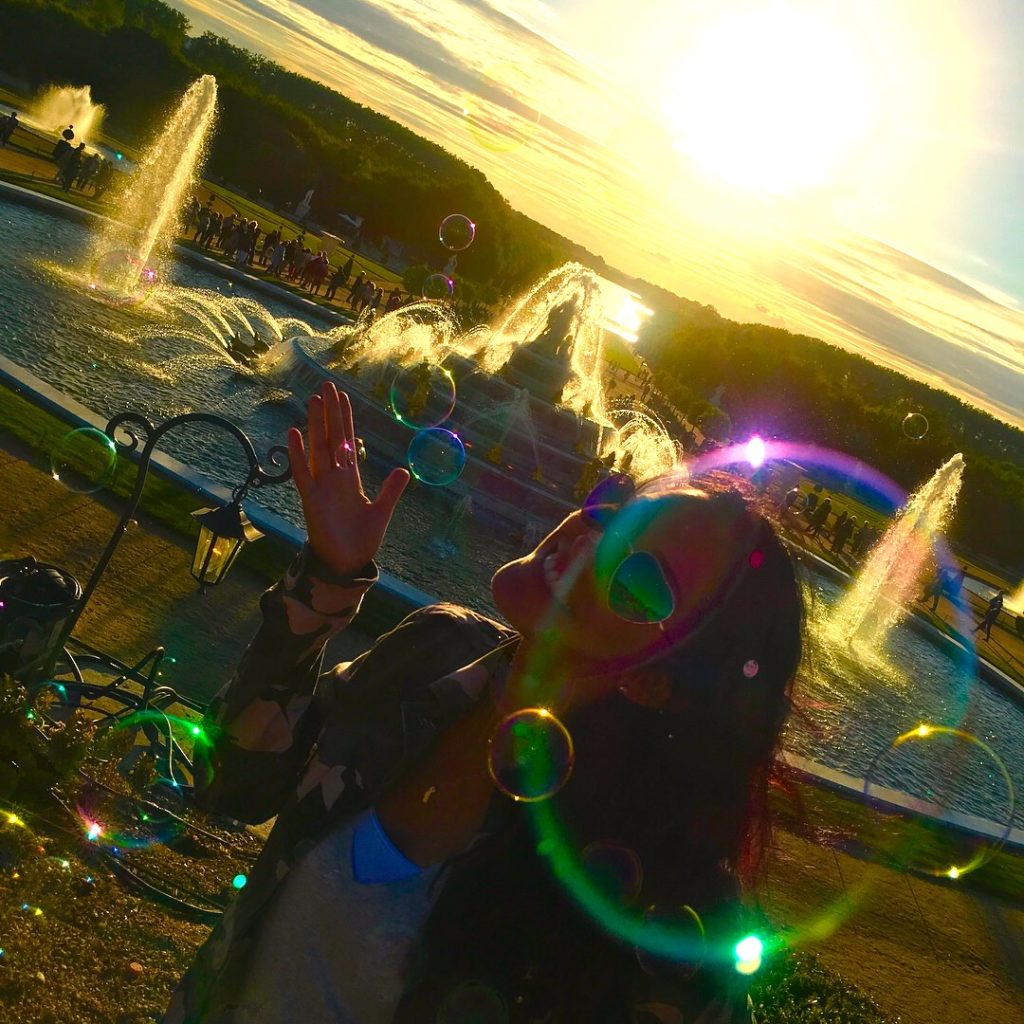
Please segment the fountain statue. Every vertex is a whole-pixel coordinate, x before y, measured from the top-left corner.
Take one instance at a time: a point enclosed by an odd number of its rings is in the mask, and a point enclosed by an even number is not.
[[[513,383],[522,385],[538,398],[553,404],[559,402],[570,376],[573,347],[572,324],[577,311],[576,300],[571,297],[548,310],[546,326],[537,337],[514,350],[505,368],[506,375]]]
[[[957,500],[962,483],[964,468],[963,455],[956,454],[938,469],[925,485],[911,495],[893,523],[875,546],[852,586],[831,615],[827,627],[828,635],[837,642],[862,644],[875,651],[882,651],[888,633],[907,616],[923,570],[932,556],[933,544],[944,529]]]
[[[42,90],[29,106],[32,121],[45,130],[54,133],[73,125],[77,141],[94,142],[105,113],[104,105],[93,103],[90,86],[65,86],[51,85]]]
[[[139,168],[125,194],[117,220],[104,229],[94,243],[89,265],[103,268],[94,284],[105,293],[132,294],[137,290],[140,273],[152,281],[157,271],[155,265],[165,258],[181,230],[181,214],[186,200],[197,184],[209,137],[215,118],[217,89],[214,77],[205,74],[186,90],[164,129],[143,156]]]

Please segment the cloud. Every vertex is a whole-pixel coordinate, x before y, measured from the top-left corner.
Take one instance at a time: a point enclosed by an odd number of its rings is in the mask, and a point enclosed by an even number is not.
[[[177,0],[199,28],[215,30],[396,118],[482,169],[516,207],[604,256],[610,263],[701,302],[715,304],[726,316],[772,323],[825,338],[920,379],[955,392],[1007,420],[1024,426],[1024,314],[991,288],[959,279],[882,242],[855,235],[806,238],[789,223],[758,234],[746,220],[743,205],[719,195],[673,149],[648,102],[629,94],[629,82],[613,81],[599,63],[572,52],[558,37],[565,26],[551,5],[529,0]],[[487,124],[506,135],[501,145],[490,145]]]

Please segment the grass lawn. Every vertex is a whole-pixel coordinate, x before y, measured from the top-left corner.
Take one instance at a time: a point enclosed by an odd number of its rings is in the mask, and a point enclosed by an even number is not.
[[[608,332],[605,336],[604,353],[605,359],[615,367],[636,374],[640,369],[640,362],[629,345],[615,334]]]

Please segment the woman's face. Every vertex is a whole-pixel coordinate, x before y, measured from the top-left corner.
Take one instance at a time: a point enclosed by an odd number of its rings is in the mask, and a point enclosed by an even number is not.
[[[739,554],[741,516],[734,514],[732,523],[722,507],[701,491],[679,490],[664,498],[639,497],[613,520],[604,535],[589,524],[580,512],[573,512],[530,553],[498,569],[490,584],[496,605],[513,627],[528,638],[548,629],[556,631],[561,646],[588,661],[648,654],[665,640],[658,624],[627,622],[608,606],[609,580],[618,563],[633,550],[654,554],[672,591],[675,607],[664,627],[685,618],[719,591]]]

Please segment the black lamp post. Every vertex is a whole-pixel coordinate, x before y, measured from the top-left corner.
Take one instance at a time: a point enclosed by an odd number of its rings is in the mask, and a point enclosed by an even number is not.
[[[239,502],[235,500],[228,506],[195,510],[192,515],[200,525],[199,535],[190,574],[204,587],[218,584],[230,569],[245,543],[251,543],[264,535],[250,522]]]
[[[137,460],[137,473],[132,494],[117,526],[88,581],[73,613],[65,623],[60,640],[55,649],[59,651],[70,636],[135,514],[140,501],[156,444],[164,434],[183,424],[205,423],[227,432],[238,442],[248,463],[246,480],[233,492],[231,504],[223,507],[197,510],[194,514],[201,526],[192,565],[192,574],[203,587],[219,583],[233,564],[245,542],[256,540],[262,535],[247,518],[241,504],[250,489],[287,482],[291,477],[291,470],[287,463],[287,448],[275,445],[268,452],[269,471],[263,467],[250,440],[240,428],[229,420],[216,414],[200,412],[182,414],[155,425],[138,413],[128,411],[117,414],[108,421],[104,431],[114,444],[119,454]],[[140,446],[140,435],[146,439],[139,454],[135,455]]]

